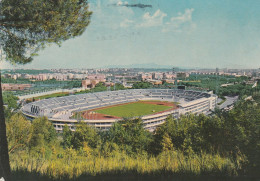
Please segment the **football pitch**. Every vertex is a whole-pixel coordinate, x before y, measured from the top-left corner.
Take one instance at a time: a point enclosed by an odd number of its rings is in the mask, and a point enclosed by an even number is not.
[[[148,104],[144,102],[136,102],[128,104],[127,104],[110,107],[95,110],[95,112],[112,116],[120,117],[125,118],[134,117],[138,117],[146,115],[154,114],[154,113],[167,110],[173,108],[170,106],[160,105],[152,104]]]

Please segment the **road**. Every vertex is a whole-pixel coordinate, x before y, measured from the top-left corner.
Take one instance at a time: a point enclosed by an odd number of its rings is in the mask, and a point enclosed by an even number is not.
[[[218,109],[223,109],[228,107],[232,105],[238,100],[238,96],[231,97],[225,96],[226,100],[225,102],[218,106],[220,108]]]

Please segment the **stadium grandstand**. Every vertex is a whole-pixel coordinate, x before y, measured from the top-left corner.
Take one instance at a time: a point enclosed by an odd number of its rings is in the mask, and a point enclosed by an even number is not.
[[[198,114],[201,113],[208,114],[215,109],[217,98],[218,97],[211,92],[202,92],[189,90],[169,89],[129,89],[127,90],[111,91],[91,93],[80,94],[61,97],[46,99],[26,104],[21,109],[24,115],[30,119],[33,119],[37,117],[46,116],[50,120],[51,120],[55,128],[58,132],[62,132],[63,126],[67,123],[71,130],[75,130],[75,126],[79,121],[83,121],[90,125],[102,130],[106,130],[110,128],[114,122],[124,119],[122,117],[110,116],[108,115],[104,116],[100,116],[101,114],[96,112],[95,110],[103,108],[136,102],[141,101],[155,101],[175,103],[175,108],[173,108],[146,115],[139,116],[143,121],[145,128],[152,131],[158,126],[162,124],[170,114],[175,118],[179,118],[181,114],[192,113]],[[83,113],[85,114],[78,114]]]

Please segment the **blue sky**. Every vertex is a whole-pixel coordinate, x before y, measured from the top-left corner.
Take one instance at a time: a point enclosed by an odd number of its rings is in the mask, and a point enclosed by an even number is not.
[[[53,45],[40,52],[33,62],[22,67],[24,68],[87,68],[104,67],[110,65],[118,65],[141,64],[153,63],[163,65],[186,67],[215,68],[260,68],[260,1],[256,0],[144,0],[89,0],[90,8],[93,12],[91,22],[85,33],[81,36],[63,43],[61,47]],[[5,63],[1,66],[6,68],[11,67]]]

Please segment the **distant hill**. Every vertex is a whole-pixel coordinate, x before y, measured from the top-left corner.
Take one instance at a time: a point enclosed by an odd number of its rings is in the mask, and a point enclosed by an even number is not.
[[[194,69],[194,67],[186,67],[170,65],[161,65],[154,63],[149,63],[145,64],[137,64],[121,65],[110,65],[103,68],[130,68],[147,69],[153,69],[160,70],[164,69],[166,71],[171,71],[173,67],[177,68],[180,71],[182,71]],[[198,67],[197,69],[199,69]]]
[[[109,68],[138,68],[153,69],[168,69],[172,67],[168,65],[160,65],[153,63],[149,63],[147,64],[138,64],[122,65],[110,65],[106,67]]]

